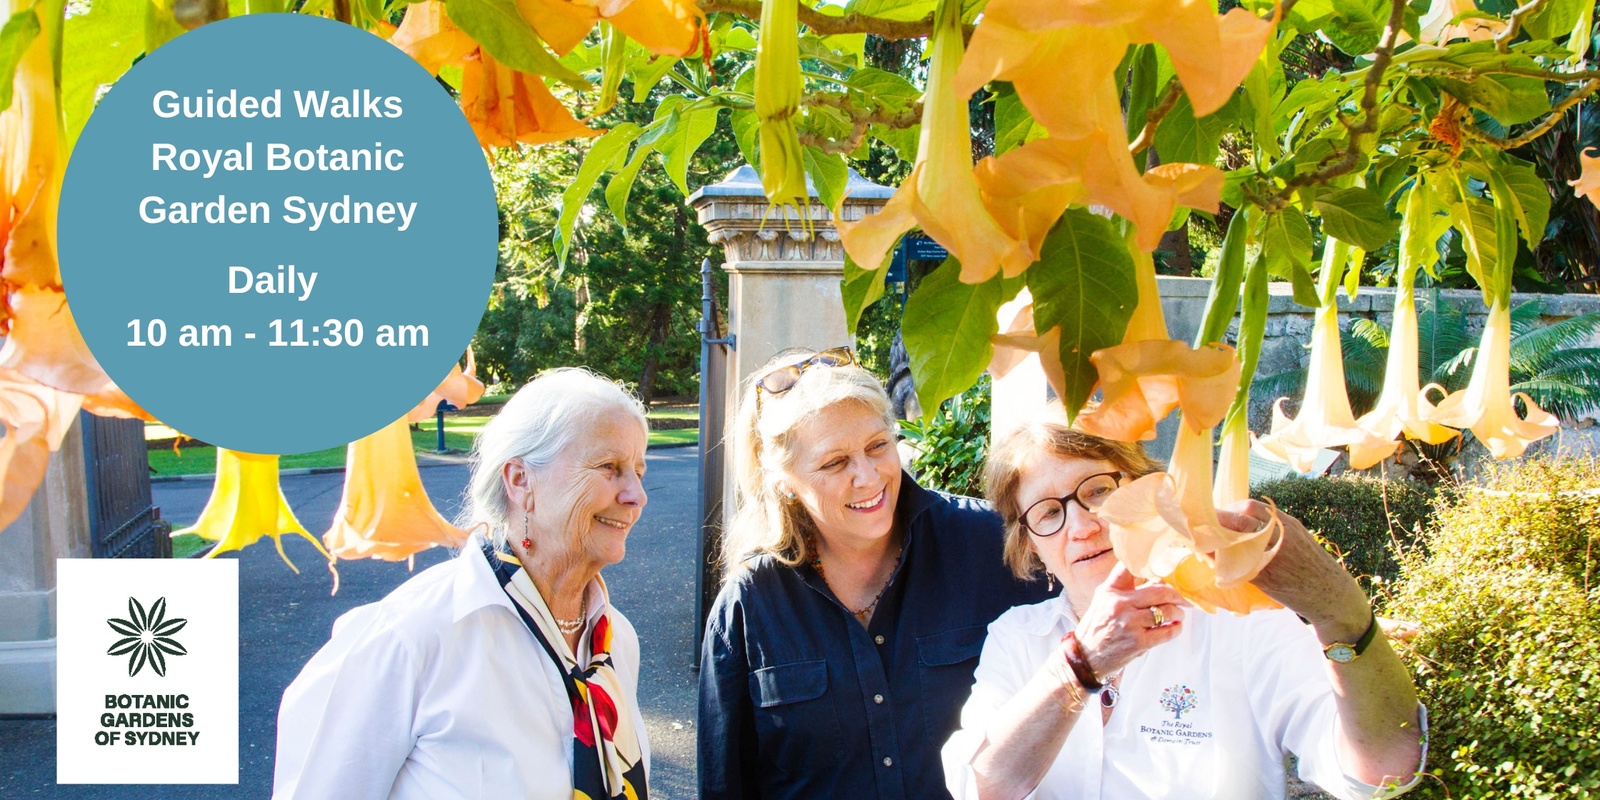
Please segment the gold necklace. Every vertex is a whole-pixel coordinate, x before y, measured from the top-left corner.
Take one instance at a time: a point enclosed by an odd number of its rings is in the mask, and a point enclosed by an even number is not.
[[[868,617],[879,603],[892,582],[894,576],[901,562],[903,555],[903,550],[897,557],[891,573],[872,600],[863,609],[851,611],[847,605],[845,609],[862,622],[866,622]],[[813,557],[812,565],[814,569],[831,591],[832,587],[828,581],[819,555]]]

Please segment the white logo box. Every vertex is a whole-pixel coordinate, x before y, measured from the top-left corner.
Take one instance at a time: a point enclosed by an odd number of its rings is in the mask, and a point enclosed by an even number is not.
[[[238,780],[239,617],[238,564],[237,560],[161,559],[62,559],[58,561],[57,776],[59,784],[236,784]],[[141,607],[130,610],[130,597]]]

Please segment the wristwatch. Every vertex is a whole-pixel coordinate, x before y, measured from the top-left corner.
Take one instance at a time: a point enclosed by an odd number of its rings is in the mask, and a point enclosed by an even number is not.
[[[1345,664],[1352,662],[1363,653],[1376,637],[1378,629],[1374,612],[1366,630],[1358,640],[1353,644],[1338,642],[1328,644],[1322,649],[1327,659],[1336,663]]]

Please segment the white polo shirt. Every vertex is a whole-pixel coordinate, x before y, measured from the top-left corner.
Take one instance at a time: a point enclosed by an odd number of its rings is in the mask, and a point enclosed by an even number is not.
[[[516,613],[481,553],[482,540],[475,535],[458,557],[420,573],[379,602],[355,608],[335,622],[332,638],[310,661],[285,692],[279,716],[273,797],[321,800],[454,800],[458,798],[542,798],[570,800],[574,714],[559,671]],[[636,631],[620,612],[612,611],[612,654],[648,770],[649,749],[636,692],[640,657]],[[590,620],[603,610],[599,592],[591,592]]]
[[[1182,797],[1238,800],[1285,797],[1285,752],[1300,757],[1299,775],[1343,799],[1391,797],[1411,788],[1420,778],[1393,790],[1370,786],[1343,773],[1336,751],[1336,707],[1323,653],[1313,631],[1285,609],[1240,616],[1208,614],[1187,608],[1183,633],[1134,660],[1122,672],[1117,708],[1103,727],[1097,703],[1087,707],[1070,732],[1062,750],[1032,797],[1101,799]],[[961,714],[961,728],[941,751],[948,787],[955,798],[977,798],[970,764],[995,713],[1031,680],[1077,621],[1063,595],[1041,603],[1013,608],[990,625],[971,695]]]

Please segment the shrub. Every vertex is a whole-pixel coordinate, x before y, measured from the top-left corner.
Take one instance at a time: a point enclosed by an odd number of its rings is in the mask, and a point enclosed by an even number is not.
[[[1431,507],[1428,494],[1413,484],[1348,474],[1335,477],[1308,479],[1295,476],[1263,484],[1252,493],[1259,498],[1270,498],[1284,511],[1302,521],[1310,531],[1320,536],[1342,555],[1346,568],[1354,575],[1364,578],[1378,577],[1382,583],[1393,581],[1399,573],[1395,547],[1409,548],[1417,542],[1418,532],[1428,519]]]
[[[1584,493],[1600,486],[1600,462],[1569,457],[1491,466],[1476,486],[1447,490],[1438,504],[1425,555],[1414,551],[1402,558],[1402,576],[1384,613],[1420,623],[1422,632],[1412,643],[1396,646],[1411,668],[1431,720],[1430,768],[1439,780],[1425,783],[1422,796],[1555,798],[1592,796],[1600,791],[1600,740],[1593,731],[1600,689],[1600,494]]]
[[[959,395],[944,402],[934,415],[919,420],[903,422],[901,428],[904,437],[914,450],[909,469],[924,487],[976,497],[984,496],[983,471],[990,432],[990,379],[985,374],[976,385]]]

